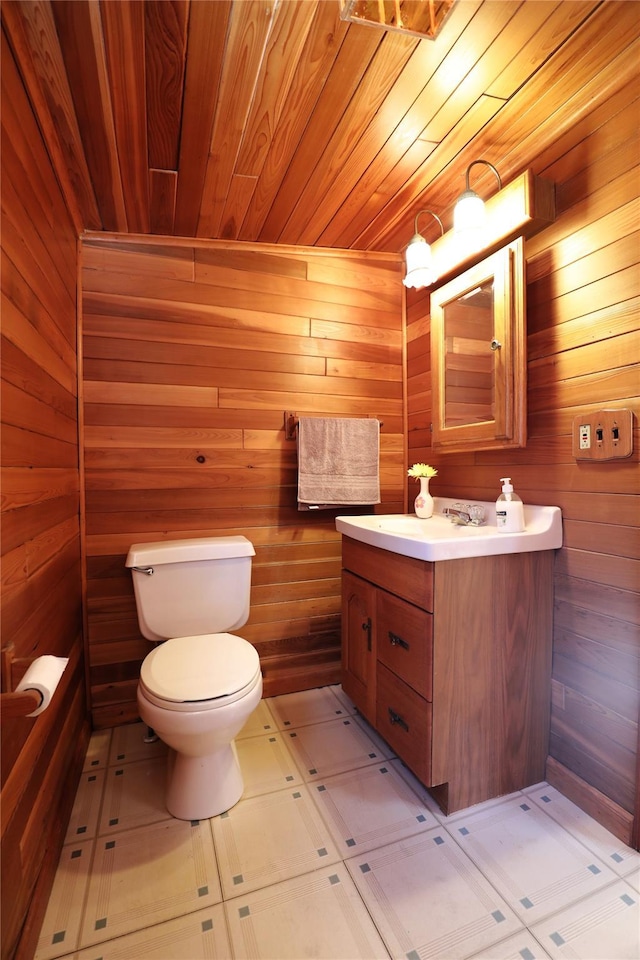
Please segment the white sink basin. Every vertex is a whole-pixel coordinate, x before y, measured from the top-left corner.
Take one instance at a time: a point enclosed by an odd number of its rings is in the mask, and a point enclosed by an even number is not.
[[[555,549],[562,545],[562,525],[560,508],[553,506],[536,506],[524,505],[525,531],[518,533],[504,533],[497,530],[495,515],[495,502],[469,501],[485,507],[487,521],[480,526],[454,524],[442,511],[455,503],[454,499],[435,497],[433,517],[421,520],[413,514],[401,514],[336,517],[336,528],[343,535],[392,552],[419,559],[433,561]]]

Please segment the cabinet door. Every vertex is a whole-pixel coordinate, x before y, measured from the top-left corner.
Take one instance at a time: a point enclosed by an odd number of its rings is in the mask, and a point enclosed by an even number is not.
[[[342,578],[342,684],[343,688],[359,710],[370,722],[375,723],[376,671],[376,661],[374,625],[376,590],[372,585],[347,571],[343,571]]]
[[[524,259],[522,239],[518,239],[462,273],[431,293],[431,337],[433,420],[432,448],[440,452],[455,452],[526,446],[526,341]]]

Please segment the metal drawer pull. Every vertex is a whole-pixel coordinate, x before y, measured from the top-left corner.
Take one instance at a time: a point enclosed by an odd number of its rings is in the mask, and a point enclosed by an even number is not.
[[[410,644],[398,635],[390,631],[388,633],[389,640],[392,646],[399,646],[408,651]]]
[[[409,727],[405,720],[390,707],[389,706],[388,710],[390,721],[392,725],[398,725],[408,733],[409,731]]]

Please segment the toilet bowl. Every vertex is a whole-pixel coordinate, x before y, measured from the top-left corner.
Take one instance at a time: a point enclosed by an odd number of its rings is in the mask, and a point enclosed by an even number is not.
[[[165,802],[168,810],[174,817],[187,820],[205,819],[226,811],[240,799],[243,791],[243,782],[233,741],[262,698],[262,678],[257,650],[243,639],[227,633],[170,639],[156,648],[143,662],[137,697],[140,716],[175,753],[171,758]]]
[[[142,662],[137,698],[140,716],[170,748],[166,797],[167,810],[177,819],[198,820],[222,814],[241,799],[244,784],[233,741],[263,697],[259,653],[246,639],[224,631],[242,625],[248,618],[251,555],[254,547],[243,536],[133,545],[126,563],[132,570],[139,624],[144,636],[159,643]],[[168,628],[182,625],[203,631],[188,635],[166,636]],[[207,624],[221,632],[205,631]]]

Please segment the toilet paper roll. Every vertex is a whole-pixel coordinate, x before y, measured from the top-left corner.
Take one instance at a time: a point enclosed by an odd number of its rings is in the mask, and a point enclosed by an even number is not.
[[[42,699],[40,705],[27,716],[34,717],[43,712],[49,705],[64,671],[69,661],[68,658],[57,657],[52,655],[43,655],[35,660],[28,668],[23,677],[16,687],[16,692],[21,692],[27,690],[34,690],[40,693]]]

